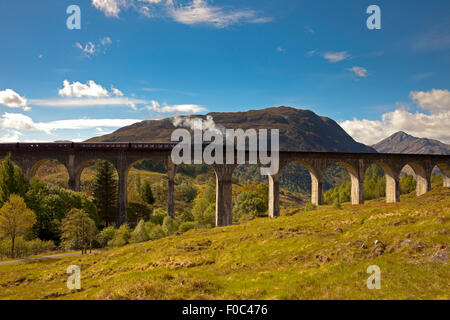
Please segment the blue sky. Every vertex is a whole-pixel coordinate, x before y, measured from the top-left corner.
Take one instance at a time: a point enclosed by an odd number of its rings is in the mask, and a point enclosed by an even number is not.
[[[62,139],[78,141],[109,132],[136,121],[184,114],[217,111],[239,111],[284,105],[310,110],[338,121],[356,140],[370,144],[400,130],[450,143],[450,53],[450,2],[446,0],[420,1],[323,1],[290,1],[126,0],[46,0],[34,1],[17,0],[0,2],[0,141],[51,141]],[[381,30],[368,30],[366,8],[373,3],[381,8]],[[81,30],[68,30],[66,8],[77,4],[81,10]]]

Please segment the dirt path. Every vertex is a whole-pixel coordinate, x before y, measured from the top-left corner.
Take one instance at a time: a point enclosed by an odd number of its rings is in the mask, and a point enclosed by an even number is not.
[[[30,258],[15,260],[10,261],[0,262],[0,266],[2,265],[17,264],[15,263],[29,262],[42,260],[56,258],[66,257],[79,255],[82,253],[80,252],[76,252],[72,253],[68,253],[52,255],[38,257],[34,258]],[[96,253],[96,251],[92,251],[92,253]]]

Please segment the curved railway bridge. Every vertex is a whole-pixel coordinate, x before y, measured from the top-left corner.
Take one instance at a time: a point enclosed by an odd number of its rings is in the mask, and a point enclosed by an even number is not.
[[[153,160],[162,163],[167,170],[168,178],[168,214],[174,217],[174,179],[177,168],[171,161],[171,151],[176,143],[87,143],[58,142],[54,143],[0,143],[0,158],[10,153],[12,161],[18,166],[29,179],[33,177],[40,165],[48,160],[55,159],[65,166],[69,175],[68,186],[75,191],[80,191],[80,179],[83,169],[93,161],[99,159],[108,161],[113,164],[118,173],[118,204],[117,225],[127,222],[127,178],[128,172],[133,165],[143,160]],[[386,178],[386,199],[387,203],[399,201],[399,184],[400,172],[405,165],[409,165],[415,172],[417,181],[416,194],[421,195],[430,190],[430,180],[433,168],[437,166],[443,174],[443,183],[445,187],[450,187],[450,155],[428,155],[406,154],[371,153],[280,151],[279,155],[280,165],[278,174],[269,176],[269,217],[279,216],[279,174],[284,166],[292,162],[299,162],[307,168],[311,176],[311,202],[316,205],[323,204],[323,175],[325,171],[331,164],[338,163],[346,168],[351,178],[351,203],[356,205],[364,202],[363,182],[365,170],[372,164],[377,164],[384,171]],[[212,164],[216,177],[216,226],[228,225],[232,224],[232,174],[237,164]]]

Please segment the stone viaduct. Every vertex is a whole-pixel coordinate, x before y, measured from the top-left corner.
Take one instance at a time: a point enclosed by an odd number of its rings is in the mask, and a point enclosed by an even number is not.
[[[129,169],[137,162],[148,159],[161,162],[167,170],[168,178],[168,214],[174,217],[174,179],[177,168],[171,161],[171,150],[175,144],[167,143],[64,143],[6,143],[0,144],[0,157],[4,157],[10,152],[12,161],[21,169],[28,178],[32,178],[41,164],[50,159],[56,159],[65,166],[69,175],[68,186],[75,191],[80,191],[80,179],[83,169],[93,161],[99,159],[108,161],[113,164],[118,174],[118,225],[127,221],[127,177]],[[411,166],[415,173],[417,182],[416,193],[418,197],[430,190],[430,180],[433,168],[437,165],[443,175],[443,183],[445,187],[450,187],[450,155],[425,155],[403,154],[369,153],[310,152],[300,151],[280,151],[280,168],[278,174],[269,176],[269,217],[276,217],[280,215],[279,200],[279,175],[284,166],[292,162],[299,162],[307,168],[311,176],[312,183],[311,194],[311,202],[316,205],[323,204],[323,175],[326,169],[333,163],[339,163],[346,168],[351,178],[351,203],[356,205],[364,202],[363,182],[365,170],[372,164],[376,164],[384,171],[386,178],[386,202],[399,202],[399,184],[400,172],[405,165]],[[216,226],[230,225],[232,221],[232,177],[233,171],[237,165],[221,164],[212,165],[216,175]]]

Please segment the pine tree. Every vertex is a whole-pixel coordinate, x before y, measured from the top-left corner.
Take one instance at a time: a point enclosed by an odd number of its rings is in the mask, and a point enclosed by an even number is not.
[[[155,201],[150,184],[146,181],[144,184],[144,185],[141,190],[141,197],[144,202],[151,205],[151,203],[152,205]]]
[[[95,205],[96,205],[99,216],[102,220],[106,226],[113,224],[115,220],[117,212],[117,181],[114,176],[114,168],[109,162],[105,161],[100,161],[97,166],[96,179],[95,177],[93,196]]]

